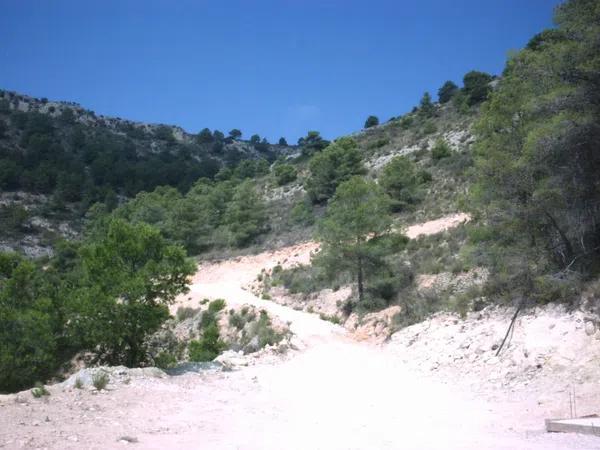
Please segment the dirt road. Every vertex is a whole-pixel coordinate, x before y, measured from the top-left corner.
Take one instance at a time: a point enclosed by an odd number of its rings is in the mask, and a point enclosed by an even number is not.
[[[424,376],[404,364],[383,346],[354,341],[342,328],[308,314],[257,298],[243,288],[265,267],[279,263],[305,262],[313,247],[307,245],[265,254],[201,266],[190,293],[178,304],[196,304],[201,298],[224,298],[231,303],[252,303],[287,321],[304,347],[279,363],[261,363],[233,372],[201,374],[189,373],[164,379],[135,379],[106,393],[52,388],[52,395],[46,401],[34,400],[29,396],[23,401],[0,402],[0,448],[89,448],[94,449],[121,448],[128,445],[146,449],[457,449],[600,449],[600,440],[592,437],[544,433],[542,421],[529,419],[521,404],[511,399],[493,402],[469,392],[460,384]],[[122,438],[138,441],[129,445]]]

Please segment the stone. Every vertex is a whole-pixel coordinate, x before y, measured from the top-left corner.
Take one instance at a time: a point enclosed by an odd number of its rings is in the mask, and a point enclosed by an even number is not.
[[[587,336],[591,336],[595,334],[596,332],[596,327],[593,321],[587,321],[586,320],[584,329]]]

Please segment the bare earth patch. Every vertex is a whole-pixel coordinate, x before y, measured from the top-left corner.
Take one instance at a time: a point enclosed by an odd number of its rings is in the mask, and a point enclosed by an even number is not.
[[[422,235],[430,235],[439,233],[455,227],[463,223],[467,222],[471,219],[470,215],[463,213],[457,213],[434,220],[408,227],[405,231],[405,235],[411,239],[414,239]]]

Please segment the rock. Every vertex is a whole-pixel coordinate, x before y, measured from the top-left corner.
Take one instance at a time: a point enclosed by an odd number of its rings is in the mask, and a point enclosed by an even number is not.
[[[595,334],[596,332],[596,327],[593,321],[586,321],[585,323],[585,327],[584,327],[586,335],[591,336]]]
[[[72,442],[78,442],[78,437],[75,435],[71,435],[73,436],[69,436],[67,439]]]
[[[244,348],[244,353],[253,353],[259,350],[260,348],[260,343],[259,338],[258,336],[254,336],[250,341]]]
[[[214,361],[219,364],[225,369],[232,370],[237,367],[244,366],[248,366],[248,361],[243,355],[243,354],[232,351],[228,350],[230,351],[226,351],[217,357]]]

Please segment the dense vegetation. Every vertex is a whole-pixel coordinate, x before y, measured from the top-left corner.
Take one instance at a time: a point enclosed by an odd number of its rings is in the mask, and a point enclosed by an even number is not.
[[[147,335],[157,330],[169,315],[167,307],[179,293],[186,292],[188,276],[193,273],[194,267],[186,258],[183,248],[167,244],[156,229],[144,224],[133,225],[121,220],[112,218],[98,223],[89,237],[79,244],[65,244],[54,258],[44,265],[27,260],[15,254],[0,254],[0,391],[13,391],[49,377],[64,363],[77,352],[85,350],[93,352],[98,360],[114,364],[138,365],[146,359],[144,340]]]
[[[71,107],[63,107],[61,114],[31,109],[27,113],[10,106],[20,101],[14,93],[0,91],[0,189],[7,191],[17,190],[52,195],[55,205],[76,202],[81,213],[94,203],[102,202],[115,207],[118,195],[130,197],[142,191],[150,191],[159,186],[172,186],[184,193],[200,178],[213,179],[223,167],[232,172],[240,164],[248,164],[247,159],[262,159],[264,165],[276,158],[278,149],[254,134],[249,143],[238,142],[242,132],[233,129],[228,138],[218,130],[203,129],[196,135],[183,140],[175,138],[173,128],[164,125],[148,128],[126,121],[107,122],[90,114],[84,122]],[[226,170],[221,176],[227,177],[230,173]],[[239,169],[248,171],[248,166]],[[251,170],[249,176],[256,176]]]
[[[477,180],[472,198],[478,202],[483,227],[476,235],[487,252],[496,277],[498,291],[519,287],[524,295],[552,300],[563,296],[576,281],[597,271],[600,252],[600,152],[600,40],[600,4],[593,0],[573,0],[558,7],[556,13],[557,29],[544,31],[533,38],[526,48],[509,59],[499,84],[486,104],[477,127],[478,137],[476,168]]]

